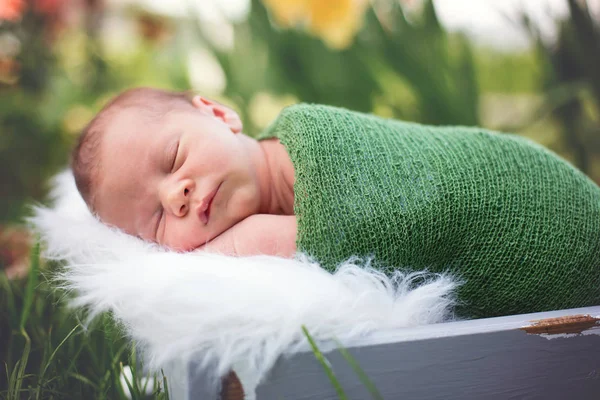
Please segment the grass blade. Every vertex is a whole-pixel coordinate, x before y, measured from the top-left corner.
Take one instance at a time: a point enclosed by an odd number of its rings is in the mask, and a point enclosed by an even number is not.
[[[98,385],[93,382],[88,378],[80,374],[76,373],[70,373],[69,376],[81,382],[94,388],[94,389],[98,389]]]
[[[121,361],[120,365],[119,384],[125,397],[132,399],[139,399],[140,395],[136,388],[135,382],[136,378],[133,374],[133,370],[132,372],[130,368],[131,374],[131,380],[127,375],[123,364]],[[127,387],[129,395],[125,392],[126,388],[122,386],[121,376],[123,379]]]
[[[31,251],[30,258],[30,268],[25,294],[22,313],[19,326],[20,330],[24,332],[24,328],[32,308],[35,288],[37,286],[40,261],[40,242],[37,240]]]
[[[317,360],[323,367],[330,381],[336,390],[337,393],[340,400],[347,400],[347,396],[344,391],[341,385],[337,379],[328,361],[319,349],[312,337],[309,333],[305,326],[302,326],[302,330],[308,341],[315,356]]]
[[[163,379],[163,383],[165,396],[165,400],[169,400],[169,392],[167,378],[164,374],[164,372],[161,368],[161,372]]]
[[[8,368],[7,366],[8,388],[7,399],[18,399],[18,395],[20,388],[17,381],[18,377],[17,375],[19,370],[20,360],[15,363],[12,371],[9,377]]]
[[[141,389],[139,385],[140,379],[138,376],[138,365],[136,351],[135,343],[132,343],[130,352],[129,353],[129,366],[132,376],[132,384],[134,388],[134,393],[132,393],[132,398],[139,398],[141,395]]]
[[[45,366],[40,375],[38,381],[39,382],[38,389],[38,394],[37,398],[39,398],[41,391],[41,389],[43,378],[47,370],[59,349],[64,345],[67,341],[79,327],[79,325],[76,325],[66,336],[59,344],[54,350],[47,361]]]
[[[22,385],[25,378],[25,369],[27,365],[29,357],[31,346],[31,341],[25,330],[21,330],[21,335],[25,338],[25,343],[22,355],[19,361],[15,364],[13,372],[11,373],[9,385],[9,398],[19,399]],[[12,390],[12,396],[10,395]]]
[[[15,328],[19,320],[15,304],[15,295],[9,280],[4,271],[0,271],[0,286],[4,295],[6,298],[6,309],[8,310],[9,318],[12,327]]]
[[[347,349],[343,347],[341,343],[336,340],[340,353],[352,368],[371,395],[374,400],[383,400],[383,397],[374,384],[361,367],[357,361],[350,353]]]

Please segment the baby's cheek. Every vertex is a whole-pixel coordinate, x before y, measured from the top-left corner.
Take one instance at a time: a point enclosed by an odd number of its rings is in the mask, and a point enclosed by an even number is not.
[[[255,185],[249,183],[238,189],[228,204],[228,209],[224,211],[226,214],[231,216],[233,221],[232,225],[258,212],[260,205],[259,191]]]

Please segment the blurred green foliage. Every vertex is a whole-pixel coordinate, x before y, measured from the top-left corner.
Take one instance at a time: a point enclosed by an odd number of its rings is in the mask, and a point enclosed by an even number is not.
[[[420,17],[409,21],[398,2],[381,1],[367,11],[364,27],[351,47],[341,51],[333,51],[320,40],[295,30],[279,30],[270,23],[267,11],[258,0],[254,0],[249,18],[235,26],[234,51],[220,50],[198,26],[199,35],[217,58],[225,74],[227,85],[223,95],[235,101],[239,109],[244,113],[256,93],[267,91],[277,95],[290,94],[300,101],[333,105],[365,112],[377,111],[377,105],[388,110],[388,116],[413,120],[433,124],[454,124],[475,125],[479,123],[478,103],[479,91],[472,48],[468,41],[460,35],[451,36],[441,27],[431,2],[427,2]],[[244,118],[250,133],[256,129],[249,118]]]
[[[524,22],[535,40],[537,53],[542,67],[541,82],[544,95],[544,103],[540,111],[551,115],[560,125],[566,148],[572,152],[574,164],[586,174],[591,174],[600,153],[600,23],[594,19],[585,4],[574,0],[568,0],[571,17],[560,22],[557,42],[552,44],[545,43],[537,28],[525,17]]]
[[[378,0],[367,9],[363,26],[351,46],[343,50],[332,50],[320,39],[295,29],[282,29],[273,24],[268,11],[259,0],[253,0],[249,17],[233,23],[233,46],[219,45],[226,32],[210,32],[205,21],[190,17],[172,19],[137,8],[119,9],[117,16],[133,25],[134,37],[120,49],[114,44],[120,39],[107,36],[100,22],[110,12],[98,2],[87,1],[82,24],[64,27],[59,33],[48,31],[56,22],[44,15],[28,10],[20,21],[0,23],[0,32],[13,34],[21,45],[14,61],[17,66],[16,79],[7,83],[0,78],[0,166],[4,172],[0,178],[0,224],[21,219],[26,199],[42,200],[47,178],[66,165],[68,154],[78,132],[109,97],[128,87],[141,85],[165,87],[178,90],[197,89],[188,70],[193,52],[207,51],[217,60],[225,79],[224,91],[209,95],[234,106],[241,114],[247,133],[255,135],[265,126],[264,120],[253,115],[265,111],[256,98],[265,93],[280,102],[300,101],[329,104],[380,115],[433,124],[485,125],[488,119],[481,111],[481,100],[490,93],[533,93],[543,86],[538,80],[540,60],[534,52],[512,54],[474,47],[463,34],[447,32],[440,24],[432,3],[426,0],[422,12],[407,15],[397,1]]]

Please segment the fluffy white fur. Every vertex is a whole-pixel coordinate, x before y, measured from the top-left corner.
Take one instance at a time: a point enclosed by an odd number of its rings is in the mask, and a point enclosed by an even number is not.
[[[370,332],[444,321],[450,317],[455,283],[450,277],[420,273],[404,274],[400,272],[389,278],[352,260],[341,265],[335,274],[331,274],[301,255],[294,260],[265,256],[238,258],[200,252],[183,254],[164,250],[104,225],[91,215],[77,192],[70,171],[56,177],[54,188],[55,205],[51,208],[38,207],[31,221],[46,245],[45,257],[66,260],[66,268],[57,281],[72,292],[71,305],[88,311],[91,317],[107,311],[123,324],[131,338],[143,349],[151,367],[157,368],[166,363],[186,362],[191,358],[207,363],[216,361],[219,373],[224,373],[236,363],[248,363],[256,374],[254,381],[260,380],[280,354],[294,352],[306,345],[300,326],[305,325],[315,339],[322,342],[334,338],[347,345]],[[418,286],[413,283],[426,277],[426,282]]]

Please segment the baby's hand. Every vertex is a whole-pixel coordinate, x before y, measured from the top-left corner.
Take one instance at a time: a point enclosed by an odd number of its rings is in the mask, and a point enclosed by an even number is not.
[[[269,255],[292,258],[296,251],[296,237],[297,225],[295,216],[288,216],[264,214],[257,214],[248,217],[199,248],[197,250],[202,250],[236,256]]]

